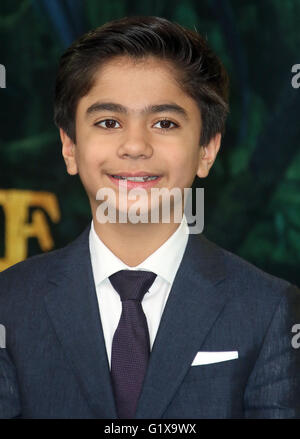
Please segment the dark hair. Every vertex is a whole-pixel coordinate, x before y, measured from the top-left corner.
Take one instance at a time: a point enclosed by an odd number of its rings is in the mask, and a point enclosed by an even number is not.
[[[219,132],[224,133],[225,123],[228,110],[228,77],[225,69],[220,60],[208,46],[206,41],[199,33],[184,28],[178,24],[159,17],[127,17],[110,22],[85,34],[73,43],[61,57],[56,80],[54,110],[54,118],[55,124],[63,129],[74,142],[76,141],[75,119],[77,106],[79,99],[88,93],[94,82],[94,74],[101,65],[114,57],[123,55],[138,59],[154,56],[172,62],[175,67],[176,80],[181,88],[196,101],[200,110],[202,120],[201,145],[206,145],[213,136]]]

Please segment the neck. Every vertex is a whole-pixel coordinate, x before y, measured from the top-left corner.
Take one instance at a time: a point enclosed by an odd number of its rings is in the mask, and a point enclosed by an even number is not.
[[[176,230],[181,224],[172,222],[168,223],[140,223],[136,224],[128,223],[110,223],[108,222],[104,224],[98,222],[95,215],[93,215],[93,221],[95,230],[98,236],[105,245],[121,260],[127,265],[132,267],[136,266],[142,262],[162,245]]]

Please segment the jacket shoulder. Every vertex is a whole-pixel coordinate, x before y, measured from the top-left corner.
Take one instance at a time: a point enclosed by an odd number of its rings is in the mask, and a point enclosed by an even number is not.
[[[32,289],[41,285],[60,268],[66,258],[71,257],[83,244],[88,245],[88,237],[89,227],[87,227],[82,234],[64,247],[44,253],[32,256],[25,260],[15,264],[0,273],[0,298],[7,291],[13,289],[15,293],[20,290],[24,290],[24,287],[28,286]]]
[[[223,248],[209,240],[204,236],[201,238],[210,250],[210,254],[218,254],[218,262],[222,261],[227,281],[234,287],[238,288],[241,292],[243,291],[247,294],[251,293],[252,297],[258,297],[262,299],[265,296],[271,296],[275,299],[279,299],[287,291],[293,290],[298,293],[300,293],[299,288],[286,280],[266,272],[252,263],[226,249]]]

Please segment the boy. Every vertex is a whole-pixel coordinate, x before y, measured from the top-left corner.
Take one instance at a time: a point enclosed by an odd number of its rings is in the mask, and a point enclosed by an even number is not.
[[[78,174],[89,198],[93,221],[81,236],[65,248],[31,258],[0,274],[0,321],[6,329],[6,349],[0,349],[0,413],[2,417],[49,418],[296,418],[300,416],[299,353],[291,344],[293,326],[300,322],[299,291],[287,282],[269,275],[210,242],[201,235],[190,234],[181,203],[170,202],[171,220],[164,221],[163,208],[167,198],[152,198],[152,189],[178,190],[182,193],[191,186],[196,175],[203,179],[207,176],[219,150],[227,112],[227,75],[221,63],[199,34],[158,17],[133,17],[114,21],[85,35],[72,45],[62,57],[57,77],[55,101],[55,121],[60,130],[63,155],[69,175]],[[149,218],[151,212],[158,212],[159,221],[134,221],[130,213],[135,201],[125,192],[133,188],[140,191],[140,214]],[[105,204],[112,214],[106,222],[101,220],[101,207]],[[181,223],[175,222],[175,212],[181,206]],[[107,189],[105,200],[100,192]]]

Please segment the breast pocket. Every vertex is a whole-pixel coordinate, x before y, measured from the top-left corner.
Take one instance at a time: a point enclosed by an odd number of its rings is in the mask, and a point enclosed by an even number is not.
[[[210,362],[206,364],[199,364],[191,365],[185,378],[185,379],[190,380],[201,380],[214,379],[221,376],[223,377],[227,376],[229,377],[233,377],[241,373],[240,362],[240,358],[232,358],[227,360],[215,362]]]

